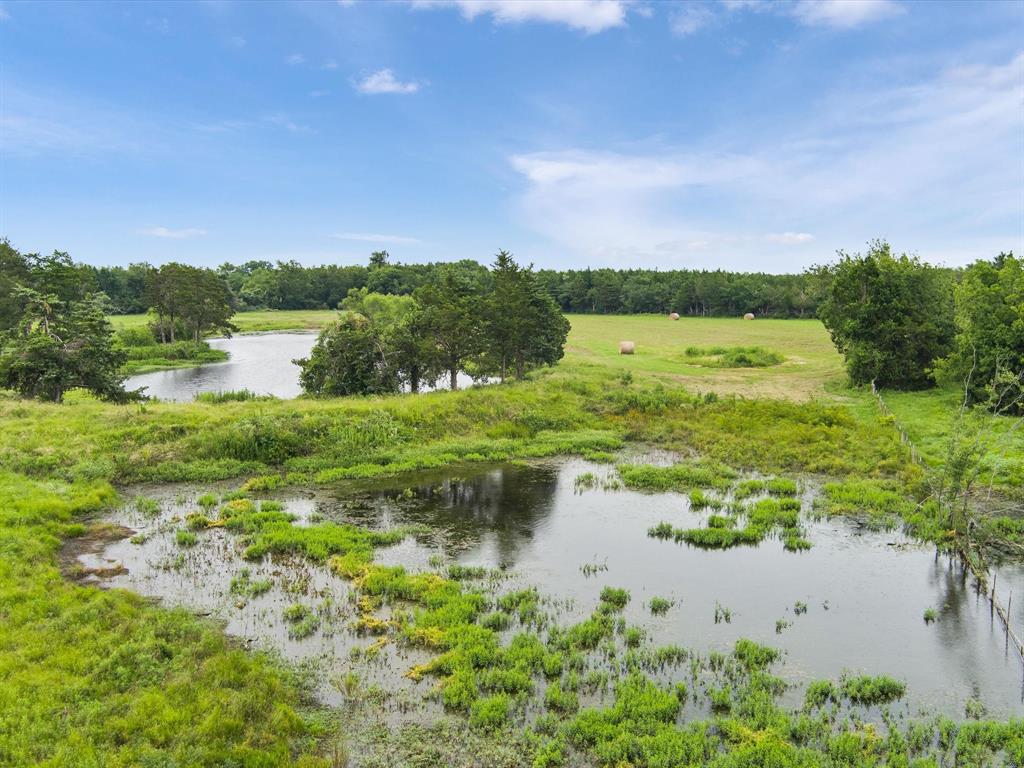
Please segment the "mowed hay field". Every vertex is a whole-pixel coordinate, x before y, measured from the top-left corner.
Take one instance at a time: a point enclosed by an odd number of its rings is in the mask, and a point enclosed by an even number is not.
[[[824,326],[817,320],[744,320],[740,318],[684,318],[674,321],[663,316],[643,315],[620,316],[598,315],[570,315],[572,327],[566,348],[565,361],[576,365],[596,365],[611,366],[675,382],[692,391],[760,397],[804,400],[829,395],[845,378],[842,359],[835,349]],[[781,364],[760,368],[721,368],[698,365],[685,354],[688,347],[761,347],[784,357]],[[619,355],[619,341],[635,342],[634,355]]]

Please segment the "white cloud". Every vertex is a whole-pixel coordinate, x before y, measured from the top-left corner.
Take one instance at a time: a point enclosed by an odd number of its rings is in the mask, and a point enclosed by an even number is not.
[[[694,34],[713,20],[714,14],[708,7],[700,4],[693,3],[682,6],[670,19],[670,27],[672,34],[678,37],[684,37]]]
[[[285,62],[291,66],[295,66],[303,64],[305,61],[305,56],[300,53],[292,53],[285,58]]]
[[[338,67],[337,60],[330,58],[325,60],[321,68],[325,70],[336,70]]]
[[[905,10],[893,0],[799,0],[791,9],[791,13],[803,24],[813,26],[824,26],[847,29],[878,21],[902,14]]]
[[[419,239],[407,236],[371,233],[346,233],[340,233],[332,234],[331,237],[339,240],[387,244],[417,244],[421,242]]]
[[[0,5],[0,21],[5,21],[10,19],[10,14],[3,5]]]
[[[414,81],[404,82],[397,79],[391,69],[385,68],[371,74],[355,83],[355,87],[359,92],[367,94],[412,94],[419,90],[420,84]]]
[[[811,113],[794,131],[762,134],[736,154],[731,139],[712,137],[684,147],[664,146],[619,152],[578,149],[516,154],[508,161],[526,183],[516,206],[523,225],[548,238],[560,253],[574,253],[599,263],[696,264],[737,268],[797,269],[829,257],[836,248],[855,249],[873,237],[886,236],[897,246],[960,263],[985,255],[997,242],[1002,249],[1024,250],[1019,224],[1020,164],[1013,161],[1024,150],[1024,56],[1024,52],[1005,63],[952,68],[911,86],[839,91],[823,104],[810,105]]]
[[[466,19],[471,20],[483,15],[491,15],[496,24],[533,22],[559,23],[590,34],[625,25],[627,3],[623,0],[545,0],[541,1],[519,0],[413,0],[413,8],[457,7]]]
[[[770,242],[787,245],[802,244],[813,242],[815,238],[812,234],[796,232],[785,232],[765,235],[765,239]]]
[[[186,239],[207,234],[206,229],[194,228],[172,229],[165,227],[160,226],[156,227],[142,228],[136,230],[138,234],[150,236],[165,239]]]

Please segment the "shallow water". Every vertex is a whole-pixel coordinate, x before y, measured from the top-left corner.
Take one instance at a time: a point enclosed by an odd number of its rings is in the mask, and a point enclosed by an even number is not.
[[[868,531],[847,520],[803,521],[812,550],[790,554],[772,537],[757,546],[711,552],[647,537],[647,528],[665,519],[680,528],[701,525],[706,513],[690,511],[685,495],[575,489],[575,478],[584,471],[611,477],[614,469],[578,460],[556,463],[479,468],[420,476],[391,488],[278,494],[302,521],[314,513],[330,519],[383,528],[409,523],[423,524],[429,532],[378,552],[378,560],[424,570],[439,553],[450,561],[506,569],[495,585],[498,592],[533,585],[554,600],[561,625],[590,614],[604,585],[626,587],[633,597],[624,614],[629,624],[645,627],[650,645],[678,644],[700,653],[729,649],[744,636],[786,651],[777,673],[794,684],[782,701],[797,706],[805,682],[844,673],[887,674],[908,683],[908,696],[895,709],[915,715],[938,712],[962,718],[967,698],[980,698],[996,718],[1024,714],[1021,661],[1007,645],[998,620],[958,563],[895,532]],[[122,563],[129,572],[103,581],[223,617],[229,632],[278,649],[292,659],[316,658],[324,665],[324,697],[331,702],[345,698],[333,683],[350,668],[349,651],[373,642],[347,629],[355,613],[347,583],[306,562],[244,564],[234,535],[218,530],[202,532],[199,546],[184,551],[174,543],[175,517],[193,509],[195,495],[210,489],[141,489],[165,501],[161,517],[150,521],[127,509],[116,521],[153,535],[142,545],[116,541],[82,560],[91,567]],[[433,683],[413,684],[400,674],[424,658],[389,644],[364,676],[392,690],[409,691],[408,704]],[[319,607],[329,596],[334,618],[307,640],[290,640],[280,613],[292,601]],[[275,580],[275,590],[243,604],[227,590],[232,575],[243,566]],[[1014,592],[1013,621],[1024,625],[1024,568],[1008,567],[998,571],[1000,593]],[[677,601],[664,617],[651,617],[646,603],[656,594]],[[731,621],[715,623],[716,604],[732,610]],[[926,625],[922,612],[933,606],[939,621]],[[603,569],[588,578],[581,569],[588,562]],[[182,554],[185,560],[177,570],[165,568]],[[806,613],[795,614],[795,602],[807,603]],[[814,495],[813,483],[807,482],[806,502]],[[777,634],[779,619],[792,623]]]
[[[303,392],[299,384],[299,369],[291,360],[308,356],[317,337],[316,333],[282,333],[247,334],[209,340],[210,347],[228,352],[229,360],[187,368],[147,373],[129,378],[125,385],[128,390],[145,387],[145,395],[169,401],[192,401],[197,393],[229,391],[247,389],[259,395],[270,395],[281,398],[295,398]]]
[[[247,389],[258,395],[268,395],[284,399],[294,398],[302,394],[299,378],[300,369],[292,360],[308,357],[318,335],[314,332],[274,332],[236,335],[230,338],[216,338],[208,340],[210,347],[228,352],[229,360],[222,362],[142,374],[129,378],[124,385],[130,390],[145,388],[145,395],[166,401],[190,402],[201,392],[223,392]],[[474,380],[466,374],[459,373],[458,388],[464,388],[473,384]],[[447,388],[446,378],[437,388]],[[429,391],[433,387],[424,386],[423,391]]]

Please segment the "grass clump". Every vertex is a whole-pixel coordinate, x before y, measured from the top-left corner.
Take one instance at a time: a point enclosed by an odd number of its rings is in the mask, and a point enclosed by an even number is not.
[[[873,706],[889,703],[903,697],[906,689],[905,684],[890,677],[884,676],[866,676],[845,677],[841,682],[841,694],[854,704],[865,706]]]
[[[708,495],[698,488],[689,493],[689,500],[691,508],[696,511],[708,508],[718,510],[722,508],[723,504],[722,500]]]
[[[673,537],[675,528],[668,521],[663,521],[648,529],[647,535],[652,538],[669,539]]]
[[[175,535],[175,540],[177,545],[183,547],[191,547],[196,545],[198,541],[196,533],[187,529],[181,528],[176,530]]]
[[[630,595],[628,591],[624,589],[607,586],[602,589],[600,596],[601,607],[612,611],[620,611],[624,609],[630,600]]]
[[[938,619],[938,614],[935,608],[931,607],[925,609],[923,615],[924,623],[929,624],[934,622]]]
[[[651,598],[648,605],[651,614],[657,616],[664,615],[675,605],[674,601],[664,598],[655,596]]]
[[[266,593],[272,588],[273,584],[272,579],[261,579],[253,580],[251,572],[249,568],[243,568],[236,574],[232,578],[229,589],[230,593],[246,598],[252,598]]]
[[[505,694],[498,694],[491,696],[477,699],[471,704],[469,722],[472,727],[488,731],[493,731],[501,728],[508,722],[511,703],[510,697]]]
[[[230,402],[242,402],[274,400],[278,399],[270,395],[259,395],[246,388],[238,390],[231,390],[211,392],[197,392],[194,398],[196,402],[208,404],[218,404]]]
[[[651,491],[688,491],[694,489],[709,488],[728,489],[736,475],[734,471],[723,465],[712,463],[697,463],[695,464],[679,464],[669,467],[662,467],[651,465],[639,465],[619,464],[617,469],[623,484],[632,489]]]
[[[784,360],[783,355],[759,346],[744,346],[728,347],[718,346],[704,347],[690,346],[685,349],[684,354],[687,363],[693,365],[712,368],[754,368],[769,367],[781,364]]]

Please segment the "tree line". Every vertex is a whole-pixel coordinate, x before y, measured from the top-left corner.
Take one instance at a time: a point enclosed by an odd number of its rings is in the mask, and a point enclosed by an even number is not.
[[[741,316],[749,311],[761,317],[813,317],[822,298],[818,282],[804,274],[743,273],[711,270],[586,269],[574,270],[539,269],[536,274],[541,285],[565,313],[597,314],[676,313],[691,316]],[[486,279],[487,268],[470,259],[452,263],[393,264],[385,251],[373,252],[368,265],[335,265],[303,266],[293,261],[248,261],[239,265],[224,263],[215,270],[230,290],[238,311],[265,309],[336,309],[352,288],[383,294],[411,296],[416,290],[433,282],[438,271],[461,270],[468,279]],[[127,266],[97,267],[79,264],[82,277],[109,298],[112,311],[117,314],[143,313],[151,306],[147,291],[148,277],[156,268],[146,262]]]

